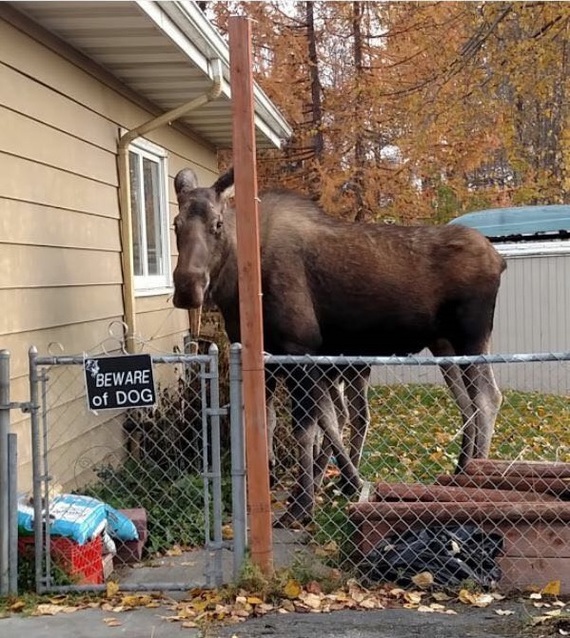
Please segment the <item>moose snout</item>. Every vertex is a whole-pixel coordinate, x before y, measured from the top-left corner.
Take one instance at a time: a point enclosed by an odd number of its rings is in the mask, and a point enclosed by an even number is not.
[[[178,308],[188,309],[197,308],[203,305],[205,293],[209,283],[208,273],[203,270],[189,270],[183,271],[176,268],[173,274],[174,286],[173,305]]]

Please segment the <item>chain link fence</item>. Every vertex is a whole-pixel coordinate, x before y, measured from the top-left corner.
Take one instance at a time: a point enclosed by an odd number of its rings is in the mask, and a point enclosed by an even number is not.
[[[305,530],[294,535],[299,551],[286,561],[310,560],[368,584],[389,582],[401,585],[481,586],[515,589],[561,579],[563,590],[570,585],[562,577],[570,568],[570,401],[570,353],[449,358],[420,357],[384,358],[266,357],[267,404],[275,533],[277,556],[284,528]],[[152,356],[158,403],[152,408],[90,412],[85,394],[84,357],[31,355],[31,399],[34,497],[26,502],[34,520],[19,540],[21,568],[35,555],[35,581],[39,591],[101,589],[109,578],[120,580],[122,589],[180,589],[219,584],[230,579],[230,558],[235,576],[244,559],[246,542],[245,475],[240,356],[239,346],[232,346],[229,363],[229,406],[220,404],[218,355],[215,347],[208,354]],[[493,369],[502,398],[487,460],[469,461],[457,472],[463,438],[473,420],[444,384],[440,369],[453,363],[465,368]],[[83,523],[92,508],[69,497],[94,498],[105,506],[105,526],[78,542],[63,537],[56,525],[63,510]],[[122,513],[135,528],[137,536],[128,538],[116,519]]]
[[[85,356],[38,356],[32,352],[30,359],[32,402],[32,440],[34,463],[34,497],[22,500],[20,510],[29,512],[28,528],[20,537],[21,562],[32,557],[35,537],[35,579],[38,590],[101,589],[108,578],[118,579],[122,589],[180,589],[219,584],[228,579],[231,533],[224,539],[224,525],[231,522],[232,508],[244,507],[243,486],[236,496],[232,491],[230,448],[230,410],[219,403],[218,349],[212,345],[207,355],[151,355],[157,399],[155,407],[90,411],[87,406]],[[241,413],[238,409],[233,416],[234,426],[241,427]],[[239,395],[239,370],[234,372],[234,386]],[[244,480],[243,469],[233,487]],[[20,528],[27,526],[22,517]]]
[[[518,589],[562,580],[562,590],[570,588],[564,575],[570,573],[570,402],[570,354],[534,354],[441,359],[430,357],[380,358],[268,357],[268,398],[275,527],[304,528],[304,560],[315,560],[368,583],[389,582],[404,585],[479,586]],[[444,384],[439,366],[458,362],[463,367],[492,365],[502,396],[488,459],[471,461],[457,472],[462,434],[470,425]],[[341,434],[342,450],[333,430]]]

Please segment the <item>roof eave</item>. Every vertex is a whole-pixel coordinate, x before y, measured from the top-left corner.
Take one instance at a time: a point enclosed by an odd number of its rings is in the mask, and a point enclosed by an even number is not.
[[[229,85],[230,65],[228,45],[204,15],[195,2],[187,0],[178,0],[163,3],[150,0],[137,0],[137,4],[146,15],[177,44],[210,79],[214,78],[208,61],[213,58],[221,59],[224,78],[222,94],[231,100],[231,90]],[[258,85],[254,83],[255,124],[271,142],[275,147],[280,148],[285,140],[292,136],[292,129],[265,93]]]

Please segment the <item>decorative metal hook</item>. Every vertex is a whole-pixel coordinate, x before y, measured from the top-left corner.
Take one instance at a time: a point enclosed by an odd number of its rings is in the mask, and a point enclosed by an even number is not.
[[[126,340],[129,332],[129,328],[127,324],[120,320],[115,320],[110,323],[108,329],[108,333],[111,339],[115,341],[119,344],[122,354],[127,354],[126,347]]]
[[[49,342],[47,347],[47,351],[50,356],[57,356],[57,354],[63,354],[65,351],[65,349],[61,342]],[[57,352],[53,349],[57,348],[58,352]]]

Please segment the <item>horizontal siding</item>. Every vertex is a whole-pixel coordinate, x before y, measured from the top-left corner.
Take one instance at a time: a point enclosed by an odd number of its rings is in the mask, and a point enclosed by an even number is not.
[[[118,322],[122,320],[122,315],[118,314],[116,316],[58,326],[52,328],[35,330],[7,335],[1,337],[2,348],[7,349],[12,355],[11,366],[12,378],[26,375],[28,370],[27,354],[30,347],[35,345],[40,355],[79,355],[83,353],[98,354],[120,350],[120,344],[109,333],[109,324],[113,321]],[[27,389],[22,385],[23,394],[17,400],[26,400]],[[120,326],[116,325],[117,333]]]
[[[570,315],[570,295],[567,284],[570,280],[570,255],[507,258],[508,267],[503,276],[497,305],[493,344],[493,351],[513,353],[570,351],[570,333],[567,328]]]
[[[26,246],[14,244],[3,245],[0,251],[0,288],[33,288],[99,285],[122,284],[120,254],[107,252],[78,249],[62,249],[58,247]]]
[[[76,436],[68,440],[61,440],[59,444],[50,444],[48,456],[48,466],[51,479],[51,489],[61,489],[66,492],[79,489],[86,484],[98,480],[93,470],[101,463],[120,460],[124,455],[124,442],[122,438],[122,426],[117,418],[110,419],[108,415],[98,417],[90,414],[81,414],[77,413],[76,421],[65,424],[69,432],[76,432]],[[32,472],[30,451],[19,435],[19,490],[24,491],[30,489]],[[59,430],[56,419],[58,415],[56,410],[53,414],[48,414],[48,425],[56,425],[48,430],[50,436],[59,436]],[[82,423],[86,428],[82,431],[77,431],[76,423]]]
[[[120,252],[119,221],[114,217],[108,217],[23,201],[8,199],[0,197],[0,242],[10,241],[15,244],[98,250],[110,252]]]
[[[60,169],[15,156],[0,152],[0,173],[2,177],[0,184],[0,197],[75,211],[115,218],[119,217],[117,189],[110,185],[106,185]]]
[[[20,113],[28,118],[65,132],[111,153],[115,153],[118,135],[118,127],[111,120],[104,118],[85,106],[55,91],[51,88],[4,64],[0,63],[0,85],[3,89],[0,93],[0,105]]]
[[[86,66],[63,45],[59,54],[57,45],[42,40],[41,29],[31,28],[34,37],[0,19],[0,248],[0,346],[11,351],[12,401],[28,400],[27,355],[29,347],[35,344],[40,354],[117,352],[118,342],[109,336],[109,325],[123,316],[116,150],[120,130],[133,128],[151,119],[150,113],[105,81],[105,74]],[[84,468],[121,453],[123,445],[121,423],[105,412],[97,416],[87,411],[83,394],[83,379],[80,366],[72,372],[59,367],[50,370],[48,392],[49,413],[50,471],[55,483],[69,489],[80,486],[90,473]],[[174,345],[181,347],[188,320],[185,311],[174,310],[168,295],[137,298],[139,349],[149,352],[171,352]],[[173,178],[182,167],[194,166],[202,185],[215,181],[217,160],[214,150],[191,139],[170,125],[149,134],[148,139],[168,151],[169,194],[171,218],[177,213]],[[13,412],[12,427],[19,434],[20,476],[22,490],[31,485],[29,422],[27,415]],[[160,378],[170,376],[161,370]]]
[[[570,334],[568,327],[570,320],[570,255],[507,257],[507,269],[503,275],[497,301],[491,347],[491,352],[499,354],[515,354],[539,352],[570,352]],[[500,388],[566,395],[570,392],[570,362],[496,365],[492,366]],[[442,377],[435,368],[399,367],[374,368],[372,378],[374,383],[389,384],[412,383],[442,383]]]
[[[150,311],[140,314],[138,318],[138,331],[143,337],[145,343],[152,344],[156,349],[167,348],[162,350],[172,352],[172,347],[176,345],[181,348],[183,344],[182,333],[188,331],[188,315],[186,311],[175,309],[172,305],[169,310]],[[169,339],[176,341],[171,346],[167,343]]]
[[[122,314],[122,304],[121,287],[117,285],[98,285],[86,287],[17,289],[0,290],[0,306],[3,310],[0,319],[0,334],[18,333],[59,326],[113,318]]]
[[[48,87],[53,91],[86,108],[121,127],[133,128],[152,118],[151,114],[119,94],[104,83],[7,23],[0,21],[0,59],[5,65],[35,81]],[[194,142],[170,127],[163,127],[149,135],[149,139],[196,164],[212,171],[216,171],[216,155],[211,150]]]
[[[100,148],[58,129],[51,127],[6,108],[0,107],[0,151],[60,169],[69,173],[116,187],[118,183],[115,153]]]

